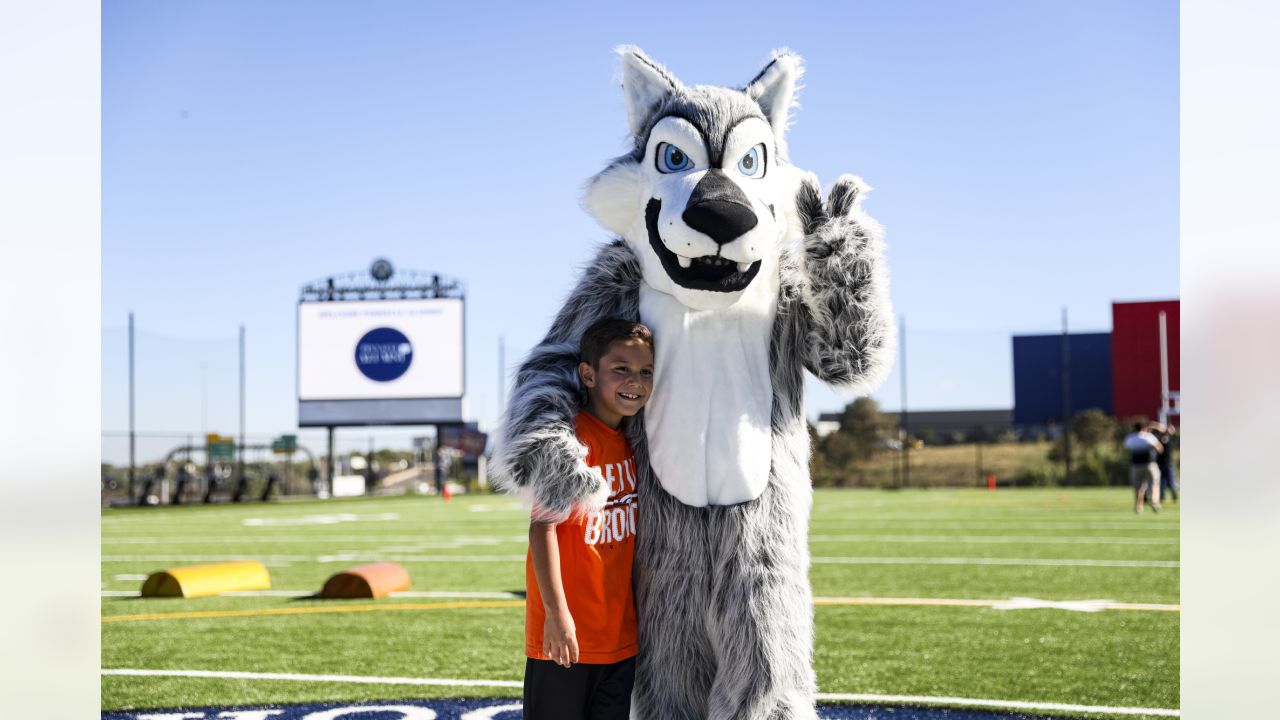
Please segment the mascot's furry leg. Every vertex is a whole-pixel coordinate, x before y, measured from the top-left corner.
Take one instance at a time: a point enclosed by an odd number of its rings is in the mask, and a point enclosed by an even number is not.
[[[661,489],[649,484],[637,539],[645,548],[637,551],[636,590],[641,624],[634,717],[691,720],[735,718],[813,718],[814,681],[810,661],[812,642],[812,603],[806,578],[807,560],[805,522],[809,501],[808,488],[789,487],[775,476],[762,496],[752,503],[704,508],[684,506]]]

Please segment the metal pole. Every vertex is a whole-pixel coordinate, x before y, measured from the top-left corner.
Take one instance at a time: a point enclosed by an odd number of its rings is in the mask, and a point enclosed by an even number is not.
[[[207,362],[201,362],[201,402],[202,436],[207,436]]]
[[[1160,368],[1161,389],[1160,398],[1160,409],[1158,413],[1159,422],[1163,425],[1168,423],[1169,391],[1167,333],[1167,321],[1165,311],[1160,311],[1158,316],[1159,322]]]
[[[505,344],[504,337],[500,335],[499,339],[498,354],[498,422],[501,422],[501,418],[504,410],[505,400]]]
[[[1072,420],[1072,411],[1070,399],[1070,345],[1068,327],[1068,312],[1065,305],[1062,310],[1062,404],[1064,424],[1064,443],[1065,477],[1069,479],[1071,475],[1072,463],[1072,447],[1071,442]]]
[[[327,495],[332,496],[336,472],[335,455],[335,426],[327,426],[328,436],[327,483],[328,481]]]
[[[239,392],[239,399],[240,405],[239,420],[238,475],[238,479],[243,478],[244,472],[245,420],[245,328],[243,324],[239,328],[239,373],[240,377]]]
[[[979,480],[980,485],[983,478],[982,447],[982,439],[979,437],[976,443],[976,451],[977,473]]]
[[[129,370],[129,455],[128,490],[130,499],[135,498],[136,435],[135,430],[135,358],[134,335],[134,315],[132,311],[128,314],[128,348]]]
[[[906,333],[905,315],[900,316],[899,343],[901,382],[901,405],[900,422],[903,433],[902,444],[903,465],[902,470],[902,487],[909,486],[909,467],[910,431],[907,395]]]

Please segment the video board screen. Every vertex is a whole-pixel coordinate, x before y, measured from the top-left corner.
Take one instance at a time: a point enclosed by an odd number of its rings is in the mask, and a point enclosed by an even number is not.
[[[464,393],[464,323],[463,300],[455,298],[317,302],[301,302],[298,307],[298,389],[300,425],[391,424],[455,422],[461,419],[461,400]]]

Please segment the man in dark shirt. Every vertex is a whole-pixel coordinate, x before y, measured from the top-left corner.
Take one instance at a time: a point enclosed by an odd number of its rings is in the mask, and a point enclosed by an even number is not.
[[[1161,494],[1162,502],[1165,497],[1170,496],[1176,503],[1178,499],[1178,485],[1172,457],[1174,436],[1175,430],[1170,426],[1161,426],[1156,429],[1156,436],[1162,446],[1156,457],[1156,463],[1160,472]]]

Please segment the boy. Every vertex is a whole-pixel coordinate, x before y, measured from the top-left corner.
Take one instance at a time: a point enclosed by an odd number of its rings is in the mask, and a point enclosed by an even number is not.
[[[642,324],[607,318],[586,329],[581,340],[579,376],[587,391],[585,407],[574,420],[577,437],[588,449],[585,463],[600,470],[611,491],[603,512],[586,517],[574,516],[559,524],[530,521],[530,547],[526,570],[526,669],[524,685],[524,716],[527,720],[628,719],[637,650],[637,628],[631,576],[636,518],[636,469],[634,456],[621,427],[622,420],[639,412],[651,394],[654,374],[652,333]]]

